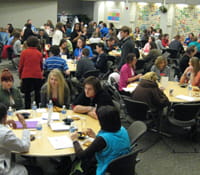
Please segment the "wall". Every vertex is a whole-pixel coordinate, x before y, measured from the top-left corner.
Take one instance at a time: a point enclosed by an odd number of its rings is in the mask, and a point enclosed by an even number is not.
[[[26,22],[27,19],[32,19],[33,23],[36,27],[39,27],[45,23],[49,19],[51,19],[55,25],[57,18],[57,0],[42,0],[44,1],[36,0],[9,0],[5,1],[1,0],[0,3],[0,26],[5,26],[9,23],[13,23],[14,27],[22,28]]]

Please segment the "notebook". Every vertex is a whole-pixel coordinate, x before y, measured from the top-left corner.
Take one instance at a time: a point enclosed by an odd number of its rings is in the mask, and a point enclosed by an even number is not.
[[[26,121],[27,128],[32,128],[30,129],[36,128],[38,121]],[[15,121],[16,125],[17,125],[17,129],[19,129],[23,128],[22,124],[18,121]]]
[[[69,130],[70,126],[71,125],[66,125],[65,123],[57,122],[51,122],[50,125],[51,130],[54,131],[65,131]]]

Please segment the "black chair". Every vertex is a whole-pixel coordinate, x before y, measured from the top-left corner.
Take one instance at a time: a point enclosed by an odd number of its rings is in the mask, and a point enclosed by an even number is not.
[[[8,47],[7,49],[8,59],[11,61],[14,68],[15,69],[17,70],[18,69],[18,65],[14,62],[14,52],[12,47]]]
[[[136,144],[139,139],[146,133],[147,129],[147,127],[145,123],[141,121],[136,121],[134,122],[129,126],[127,130],[129,135],[129,137],[131,141],[131,146],[133,149],[138,145]]]
[[[133,175],[137,174],[135,172],[135,168],[137,161],[138,163],[137,158],[137,156],[140,151],[141,150],[136,150],[138,151],[131,152],[125,155],[119,157],[115,159],[111,162],[110,163],[107,168],[105,175]]]
[[[98,77],[100,73],[100,70],[96,69],[97,70],[91,70],[84,73],[83,77],[84,79],[90,76],[93,76]]]
[[[178,65],[179,63],[180,58],[180,54],[179,51],[173,49],[167,48],[165,51],[169,53],[168,59],[169,63],[175,63],[175,65]]]

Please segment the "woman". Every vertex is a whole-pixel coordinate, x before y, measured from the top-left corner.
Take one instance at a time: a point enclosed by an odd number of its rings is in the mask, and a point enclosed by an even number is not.
[[[30,36],[34,36],[35,34],[33,32],[31,26],[32,28],[32,25],[28,23],[24,25],[26,26],[24,27],[26,27],[23,34],[22,39],[22,43],[27,40]]]
[[[64,39],[63,38],[60,42],[59,46],[60,50],[60,55],[67,55],[67,57],[70,57],[72,55],[73,49],[71,41]]]
[[[179,64],[181,72],[183,73],[185,70],[189,65],[190,64],[188,64],[190,59],[196,54],[197,50],[195,46],[192,46],[187,48],[185,53],[181,59]]]
[[[46,107],[46,104],[50,101],[48,100],[52,100],[54,106],[62,107],[64,105],[67,107],[69,107],[70,99],[70,91],[68,85],[65,80],[61,72],[57,69],[54,69],[49,73],[47,83],[42,86],[41,91],[41,103],[42,107]]]
[[[123,65],[120,71],[119,89],[122,93],[123,88],[127,87],[128,84],[139,79],[142,75],[140,74],[136,75],[135,71],[135,67],[137,60],[136,55],[133,53],[129,53],[126,59],[126,64]]]
[[[77,47],[74,51],[74,55],[75,59],[80,60],[82,54],[82,50],[83,48],[87,48],[89,51],[89,58],[92,58],[93,57],[93,53],[91,47],[90,46],[86,46],[86,42],[84,38],[80,37],[77,41]]]
[[[31,105],[31,93],[34,89],[35,95],[35,100],[38,106],[39,106],[40,100],[40,90],[42,83],[42,63],[43,59],[42,54],[37,48],[39,44],[38,38],[32,36],[28,38],[27,43],[28,48],[22,51],[21,56],[20,54],[19,73],[20,79],[22,79],[22,88],[25,94],[24,99],[25,97],[25,107],[26,109],[30,109]]]
[[[14,88],[13,85],[14,80],[13,76],[9,70],[8,69],[4,69],[1,74],[1,78],[0,95],[0,102],[5,104],[7,107],[8,108],[10,106],[18,110],[23,108],[22,98],[18,89]]]
[[[7,117],[7,109],[5,105],[1,103],[0,104],[0,144],[1,142],[0,151],[0,174],[3,175],[14,175],[18,174],[23,175],[28,175],[28,173],[25,167],[21,165],[11,162],[11,152],[15,151],[16,152],[27,152],[29,151],[30,143],[30,131],[26,129],[26,124],[23,117],[19,114],[15,114],[22,125],[24,129],[22,133],[22,139],[17,138],[11,129],[6,125],[8,124]],[[15,123],[11,123],[12,125],[10,126],[14,126]]]
[[[142,75],[141,80],[140,82],[136,88],[132,95],[132,97],[134,100],[141,101],[147,104],[149,104],[148,105],[152,112],[156,112],[161,111],[164,107],[169,105],[169,101],[165,94],[163,93],[161,89],[159,89],[157,82],[156,82],[158,78],[156,73],[154,72],[147,72],[143,77]]]
[[[56,28],[53,35],[52,40],[52,45],[59,45],[61,40],[63,39],[63,31],[64,27],[62,23],[57,23],[56,26]]]
[[[129,153],[130,149],[130,142],[128,134],[125,128],[121,125],[119,112],[114,107],[110,106],[103,106],[98,109],[97,110],[97,115],[100,125],[101,129],[96,136],[94,132],[92,129],[87,129],[86,134],[91,137],[95,139],[92,143],[87,149],[83,151],[78,141],[78,136],[77,132],[72,134],[71,137],[77,157],[83,160],[86,158],[90,160],[95,156],[97,161],[97,164],[96,175],[105,175],[106,169],[109,163],[114,159],[125,154]],[[88,167],[88,162],[87,165]]]
[[[13,34],[14,38],[11,43],[11,44],[13,47],[13,51],[15,56],[20,56],[20,54],[22,50],[20,38],[20,33],[18,32],[16,32]]]
[[[156,73],[160,80],[161,76],[165,76],[170,77],[170,69],[167,65],[167,61],[165,57],[161,56],[160,56],[155,60],[155,64],[152,66],[151,71]]]
[[[149,53],[151,49],[153,49],[157,48],[155,42],[155,38],[151,36],[150,36],[147,43],[145,45],[143,49],[144,54],[145,53]]]
[[[180,79],[180,83],[188,83],[188,82],[192,84],[193,85],[198,84],[197,79],[198,76],[197,76],[200,69],[199,60],[197,57],[192,57],[189,61],[188,65],[189,63],[189,65],[185,70]],[[196,80],[194,81],[194,80],[196,76]],[[196,84],[195,82],[196,81]]]
[[[70,39],[72,43],[73,47],[73,49],[75,49],[77,44],[77,40],[81,37],[82,33],[81,31],[81,27],[80,23],[76,23],[74,26],[74,30],[73,31],[70,35]]]
[[[162,44],[165,48],[168,47],[169,43],[169,34],[164,34],[162,40]]]

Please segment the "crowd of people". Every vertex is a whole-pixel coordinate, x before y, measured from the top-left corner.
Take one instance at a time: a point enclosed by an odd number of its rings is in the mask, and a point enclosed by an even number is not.
[[[19,58],[18,72],[21,82],[21,86],[20,90],[13,86],[14,78],[10,71],[6,67],[1,73],[0,102],[6,105],[0,104],[0,128],[3,139],[11,131],[4,125],[10,122],[6,119],[6,111],[9,106],[16,109],[31,109],[31,92],[34,91],[34,100],[37,106],[46,107],[47,103],[51,100],[55,106],[62,107],[64,104],[68,109],[71,105],[73,111],[77,113],[85,114],[99,121],[101,129],[97,135],[90,129],[86,130],[86,134],[94,138],[94,141],[84,152],[77,140],[77,133],[71,134],[76,154],[79,158],[84,160],[95,156],[98,163],[96,170],[96,175],[104,175],[108,164],[114,159],[130,151],[130,143],[126,129],[121,126],[119,112],[112,101],[112,97],[101,84],[100,77],[90,76],[84,79],[84,73],[98,69],[102,75],[108,71],[107,63],[110,51],[117,49],[121,49],[121,55],[114,58],[115,67],[114,71],[119,73],[118,89],[120,94],[128,96],[135,100],[144,102],[156,113],[169,105],[169,101],[167,97],[159,87],[157,82],[164,76],[173,77],[168,62],[170,57],[179,58],[175,65],[181,75],[180,78],[180,83],[188,83],[194,86],[200,87],[200,63],[198,57],[200,53],[200,44],[196,36],[192,32],[184,41],[180,35],[176,35],[170,42],[168,34],[163,34],[161,29],[155,29],[152,27],[141,32],[138,26],[133,33],[128,26],[123,26],[118,31],[111,22],[108,29],[106,22],[101,21],[97,24],[96,22],[90,22],[87,26],[82,23],[75,23],[72,30],[69,24],[63,24],[59,22],[54,26],[50,19],[49,21],[38,29],[32,24],[32,20],[28,19],[23,29],[15,29],[12,24],[8,24],[7,29],[0,29],[0,42],[4,46],[1,55],[2,58],[6,57],[6,50],[10,47],[13,51],[13,58]],[[28,151],[30,145],[29,138],[31,134],[24,130],[23,136],[24,142],[14,138],[18,144],[10,143],[9,140],[4,140],[3,148],[0,149],[1,153],[5,150],[9,153],[12,151]],[[73,79],[75,76],[77,81],[81,80],[78,85],[81,86],[81,91],[72,102],[73,88],[65,78]],[[74,59],[77,63],[77,68],[75,73],[70,72],[66,59],[61,58],[64,54],[68,58]],[[124,91],[128,84],[136,81],[140,81],[135,91],[131,94]],[[8,166],[2,167],[4,163],[0,162],[0,172],[7,172]],[[142,72],[138,73],[137,64],[142,64]],[[11,146],[7,148],[8,143],[18,145],[15,148]],[[23,123],[25,128],[24,120],[18,115],[19,120]],[[20,172],[26,174],[26,170],[22,167]],[[25,93],[23,101],[21,93]],[[93,43],[99,37],[98,43]],[[184,46],[188,47],[184,51]],[[166,53],[171,54],[166,57]]]

